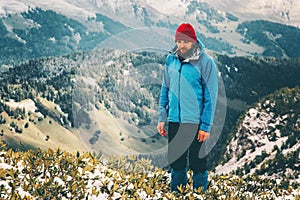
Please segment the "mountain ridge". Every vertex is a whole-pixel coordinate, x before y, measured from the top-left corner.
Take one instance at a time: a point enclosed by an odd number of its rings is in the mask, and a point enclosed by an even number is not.
[[[228,102],[224,127],[218,118],[216,122],[217,131],[222,126],[213,150],[209,154],[209,167],[220,174],[230,173],[242,177],[261,175],[270,178],[283,178],[286,189],[299,186],[294,183],[300,179],[297,170],[299,166],[299,136],[297,112],[299,85],[299,54],[298,48],[299,28],[278,23],[279,19],[274,19],[277,23],[263,20],[258,16],[256,21],[247,21],[250,17],[240,15],[217,8],[207,1],[172,1],[163,0],[158,2],[170,2],[169,6],[182,5],[182,16],[172,15],[168,16],[166,6],[156,11],[155,4],[151,5],[145,1],[132,0],[128,2],[112,1],[106,2],[101,0],[85,1],[66,0],[56,5],[54,1],[30,1],[30,6],[17,0],[0,2],[2,16],[0,23],[0,56],[1,70],[0,85],[1,111],[0,120],[5,140],[8,134],[27,137],[28,132],[41,126],[40,137],[44,144],[55,142],[53,136],[47,137],[46,129],[50,127],[76,134],[88,147],[90,151],[101,152],[100,146],[104,147],[102,153],[140,153],[140,158],[150,157],[155,165],[166,167],[163,153],[166,141],[155,132],[157,103],[162,77],[162,69],[168,52],[174,44],[174,32],[179,22],[188,21],[194,24],[199,37],[206,45],[208,52],[215,60],[226,91],[226,100],[222,99],[218,102],[221,106]],[[33,101],[37,111],[46,117],[41,117],[38,113],[34,120],[22,109],[10,110],[23,100]],[[241,4],[236,1],[219,0],[215,4],[221,7],[230,3]],[[265,0],[263,6],[272,11],[276,6]],[[255,6],[247,2],[250,11]],[[108,3],[100,11],[101,3]],[[277,9],[268,19],[278,14]],[[218,165],[221,160],[225,166]],[[239,166],[231,165],[238,162]],[[293,9],[299,6],[295,3]],[[122,23],[129,19],[129,23]]]
[[[283,88],[265,97],[253,106],[248,109],[245,114],[241,116],[236,126],[235,132],[233,132],[233,137],[230,141],[223,159],[224,164],[218,165],[215,170],[219,174],[223,174],[234,173],[240,175],[250,174],[261,175],[266,177],[275,179],[280,177],[284,177],[296,183],[300,181],[299,168],[300,164],[299,159],[300,153],[299,149],[300,145],[299,132],[300,122],[299,105],[299,87],[293,88]]]
[[[91,1],[86,0],[82,1],[66,0],[58,3],[39,1],[29,1],[24,3],[17,0],[10,2],[1,2],[0,6],[1,10],[1,19],[0,23],[1,41],[3,44],[3,51],[7,54],[0,60],[6,59],[6,64],[10,63],[9,60],[14,60],[13,55],[17,53],[19,58],[32,58],[43,55],[48,56],[64,55],[73,52],[84,50],[92,50],[98,47],[104,41],[122,34],[126,35],[127,30],[149,29],[148,35],[156,34],[157,39],[153,40],[144,36],[153,43],[160,41],[169,44],[173,41],[172,37],[176,28],[181,22],[186,21],[194,24],[198,37],[202,40],[208,49],[221,53],[225,53],[229,55],[262,55],[279,57],[300,56],[296,53],[299,48],[296,43],[289,41],[290,37],[285,34],[281,34],[282,39],[277,37],[278,30],[283,29],[273,22],[282,23],[287,27],[288,23],[284,23],[280,20],[271,20],[267,17],[262,17],[258,20],[269,20],[269,24],[274,32],[269,30],[265,30],[266,25],[261,27],[256,31],[264,34],[259,36],[267,39],[259,42],[256,38],[250,37],[243,31],[237,31],[239,25],[257,18],[250,17],[243,18],[228,11],[217,9],[213,3],[209,1],[184,1],[168,2],[167,6],[156,7],[156,3],[160,3],[160,1],[151,4],[146,1],[142,1],[134,0],[126,2],[116,1],[103,1],[99,0]],[[170,6],[179,7],[183,9],[182,14],[178,15],[175,13],[171,14],[158,10]],[[255,30],[255,25],[252,27],[246,25],[245,29]],[[158,34],[149,30],[155,27],[159,31]],[[16,52],[15,48],[23,48],[22,53]],[[276,41],[276,46],[272,45],[264,45]],[[39,19],[39,15],[47,16],[43,19]],[[139,41],[138,45],[143,46],[143,41]],[[293,8],[298,6],[299,4],[293,3]],[[128,38],[131,42],[135,42],[133,38]],[[126,43],[122,45],[122,48],[126,48]],[[295,40],[298,40],[297,31]],[[164,30],[169,29],[169,34]],[[60,37],[55,37],[56,32]],[[216,5],[222,4],[219,1]],[[298,32],[300,28],[295,28]],[[227,2],[229,6],[232,3]],[[132,34],[141,34],[137,32]],[[49,32],[51,29],[53,33]]]
[[[158,98],[162,77],[162,68],[166,55],[152,52],[132,52],[110,49],[97,49],[96,51],[77,53],[66,56],[36,59],[10,68],[3,72],[1,90],[2,98],[5,102],[15,98],[17,102],[25,98],[34,98],[37,94],[51,102],[58,104],[63,112],[68,115],[61,116],[62,125],[68,127],[81,128],[82,138],[88,146],[94,147],[93,151],[98,151],[100,139],[110,132],[114,137],[114,143],[118,142],[122,145],[130,145],[129,141],[135,140],[140,146],[133,147],[142,154],[146,150],[140,151],[145,147],[157,146],[156,150],[163,148],[166,141],[157,134],[155,128],[157,119],[156,114]],[[261,98],[283,87],[295,87],[300,84],[297,75],[300,69],[298,67],[299,59],[294,58],[288,59],[248,57],[232,57],[216,54],[211,54],[215,59],[226,90],[227,111],[225,125],[221,127],[223,115],[216,119],[216,131],[221,131],[215,134],[221,136],[210,154],[210,167],[214,167],[221,158],[222,153],[226,151],[225,144],[230,137],[229,133],[236,124],[239,117],[244,111]],[[107,114],[117,120],[110,125],[115,128],[116,124],[126,129],[113,128],[109,129],[101,125],[103,120],[97,121],[101,112],[103,117]],[[154,150],[153,160],[162,160],[163,155],[157,155]],[[39,108],[46,114],[51,112]],[[219,104],[223,105],[224,101],[220,99]],[[216,109],[218,114],[222,114],[221,110]],[[154,164],[160,165],[160,161]]]
[[[92,0],[79,1],[73,0],[66,0],[58,2],[52,1],[45,2],[41,1],[27,1],[26,4],[17,0],[13,0],[9,2],[2,2],[1,7],[0,14],[3,15],[26,11],[30,5],[30,7],[40,7],[46,9],[54,9],[59,12],[66,13],[69,11],[62,9],[68,7],[73,13],[69,12],[68,17],[74,17],[74,15],[80,18],[84,17],[86,19],[89,17],[95,17],[95,13],[97,9],[101,9],[103,7],[102,11],[109,11],[105,14],[109,14],[112,11],[116,12],[121,10],[124,6],[133,5],[139,5],[143,7],[152,7],[156,12],[171,16],[175,13],[180,16],[184,16],[187,8],[190,4],[196,2],[192,0],[182,1],[179,0],[175,1],[165,0],[149,1],[145,0],[133,1],[126,3],[121,6],[121,1],[112,2],[114,1]],[[287,24],[294,24],[294,26],[299,26],[299,18],[298,14],[299,2],[286,0],[279,2],[274,2],[271,0],[263,0],[265,1],[254,0],[250,1],[245,4],[238,1],[219,0],[215,1],[209,0],[204,0],[203,3],[207,3],[220,10],[223,10],[228,13],[237,13],[238,16],[245,15],[244,20],[249,19],[249,15],[254,19],[262,19],[282,23],[287,22]],[[295,20],[295,22],[288,23],[288,20]],[[175,11],[172,11],[172,8],[176,8],[180,9]],[[182,10],[181,13],[178,14],[178,10]]]

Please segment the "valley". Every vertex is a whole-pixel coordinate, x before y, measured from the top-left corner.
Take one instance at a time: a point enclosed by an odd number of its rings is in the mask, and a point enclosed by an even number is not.
[[[214,125],[208,147],[208,158],[211,189],[203,196],[217,199],[216,195],[233,198],[232,194],[251,199],[257,195],[269,198],[299,198],[299,170],[300,116],[299,112],[300,60],[300,30],[299,1],[252,0],[247,2],[223,0],[186,1],[176,0],[133,0],[129,1],[79,0],[46,1],[36,0],[13,0],[0,2],[0,175],[7,174],[0,181],[0,196],[14,193],[9,184],[23,182],[10,173],[19,173],[19,177],[28,176],[14,164],[24,156],[29,167],[31,156],[35,156],[39,166],[45,156],[57,157],[61,163],[69,163],[76,172],[63,169],[72,176],[78,172],[92,175],[90,180],[77,177],[82,186],[80,196],[119,197],[123,194],[132,197],[138,195],[142,197],[165,193],[171,198],[176,198],[166,192],[169,186],[163,185],[157,193],[157,185],[144,182],[153,178],[138,174],[135,178],[130,175],[125,179],[122,167],[128,166],[137,169],[160,168],[154,175],[147,171],[158,183],[169,183],[169,169],[166,161],[167,137],[163,138],[156,132],[158,101],[166,57],[174,45],[174,34],[177,26],[184,20],[194,24],[198,38],[205,44],[205,50],[217,63],[219,79],[219,94]],[[87,181],[101,185],[101,191],[86,187]],[[185,194],[196,198],[204,197],[188,190]],[[137,183],[143,190],[140,194],[134,193]],[[20,192],[24,194],[37,195],[37,191]],[[66,190],[70,195],[77,183]],[[61,180],[67,181],[68,177],[58,175]],[[69,159],[79,161],[76,167]],[[47,161],[48,166],[56,165]],[[103,180],[96,180],[99,175]]]

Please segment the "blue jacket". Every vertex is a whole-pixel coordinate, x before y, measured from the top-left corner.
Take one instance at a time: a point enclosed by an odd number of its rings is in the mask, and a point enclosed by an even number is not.
[[[213,59],[204,52],[204,46],[198,39],[198,51],[194,52],[193,56],[184,60],[181,62],[178,56],[174,51],[167,56],[164,68],[164,79],[162,84],[159,102],[159,122],[164,121],[186,123],[199,124],[199,130],[210,132],[213,121],[217,98],[218,88],[218,81],[216,65]]]

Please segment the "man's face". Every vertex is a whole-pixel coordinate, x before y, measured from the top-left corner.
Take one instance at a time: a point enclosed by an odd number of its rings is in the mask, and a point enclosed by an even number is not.
[[[176,43],[179,51],[181,55],[185,55],[191,48],[192,50],[193,42],[181,40],[177,40]]]

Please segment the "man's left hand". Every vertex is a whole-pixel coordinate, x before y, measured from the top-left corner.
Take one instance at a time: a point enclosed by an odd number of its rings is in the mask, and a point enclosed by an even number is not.
[[[211,134],[202,130],[199,130],[198,133],[198,138],[197,138],[199,142],[203,142],[208,139],[209,139],[210,135]]]

